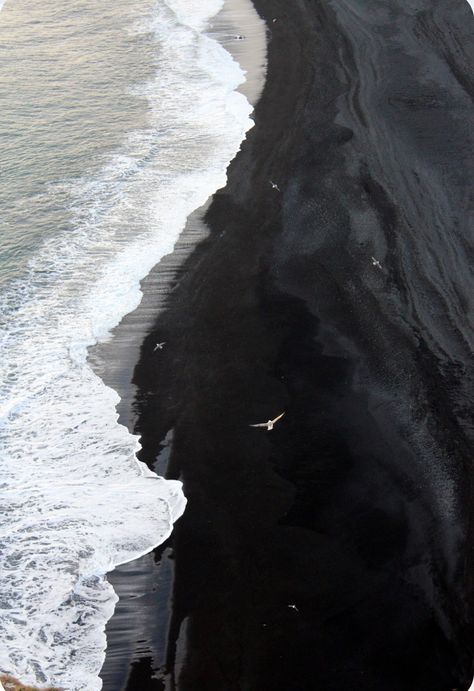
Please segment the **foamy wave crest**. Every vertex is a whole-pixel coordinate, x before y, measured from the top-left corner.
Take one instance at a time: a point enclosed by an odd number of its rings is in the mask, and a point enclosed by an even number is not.
[[[208,18],[221,7],[221,2],[197,3],[188,0],[172,0],[157,7],[151,22],[137,24],[132,30],[149,33],[156,44],[159,72],[151,82],[135,90],[148,99],[150,111],[149,128],[133,133],[96,178],[50,188],[51,198],[69,196],[73,221],[65,233],[47,241],[24,277],[3,294],[0,306],[0,379],[2,383],[0,415],[0,589],[0,669],[31,683],[49,683],[74,691],[94,691],[101,688],[99,674],[105,651],[104,625],[114,610],[115,596],[104,575],[118,564],[138,557],[164,540],[186,504],[180,483],[159,479],[135,458],[139,440],[117,423],[116,405],[119,397],[93,373],[87,362],[87,348],[107,336],[123,315],[137,306],[141,298],[139,282],[160,258],[171,251],[188,215],[225,183],[227,167],[252,123],[248,101],[234,89],[243,81],[243,73],[227,52],[203,33]]]

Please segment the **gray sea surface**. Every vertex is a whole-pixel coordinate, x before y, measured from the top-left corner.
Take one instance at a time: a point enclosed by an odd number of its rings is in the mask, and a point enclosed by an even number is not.
[[[62,5],[48,0],[35,4],[14,0],[4,5],[0,19],[0,96],[2,107],[0,122],[0,217],[1,239],[0,280],[3,284],[10,279],[22,275],[28,261],[48,238],[67,231],[73,224],[74,202],[74,180],[81,184],[85,178],[94,179],[130,131],[150,126],[149,105],[145,96],[134,92],[132,87],[151,78],[156,67],[156,44],[151,32],[133,31],[133,26],[153,13],[154,3],[149,0],[136,2],[80,1]]]
[[[105,623],[112,615],[117,597],[104,574],[146,553],[165,540],[186,505],[180,482],[163,480],[137,460],[138,438],[117,421],[118,394],[93,371],[87,358],[91,346],[108,341],[113,328],[141,302],[140,282],[158,261],[172,251],[189,215],[226,183],[226,169],[252,124],[250,103],[237,89],[245,77],[236,60],[210,35],[210,21],[222,8],[222,0],[208,0],[198,6],[191,0],[158,0],[154,2],[79,1],[60,5],[49,0],[33,6],[19,0],[6,0],[0,15],[0,361],[0,669],[29,684],[54,684],[70,690],[94,691],[103,685],[98,676],[105,654]]]

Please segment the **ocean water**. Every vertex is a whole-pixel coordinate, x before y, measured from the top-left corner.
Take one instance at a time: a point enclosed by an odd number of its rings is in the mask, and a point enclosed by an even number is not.
[[[218,42],[205,33],[210,19],[222,8],[222,0],[160,0],[76,0],[62,5],[50,0],[31,5],[24,0],[7,0],[0,14],[0,176],[0,641],[0,669],[31,683],[51,683],[72,691],[100,689],[99,674],[106,644],[104,629],[117,599],[104,574],[145,553],[164,540],[186,505],[180,482],[162,480],[135,459],[139,441],[117,422],[118,395],[104,384],[87,363],[87,351],[93,344],[108,340],[111,329],[141,301],[140,281],[162,257],[171,251],[188,215],[226,182],[226,169],[252,124],[250,104],[236,88],[245,79],[242,70]]]

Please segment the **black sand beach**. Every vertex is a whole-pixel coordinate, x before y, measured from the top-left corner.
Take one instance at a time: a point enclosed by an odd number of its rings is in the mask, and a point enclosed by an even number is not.
[[[108,675],[104,689],[206,691],[467,691],[474,672],[473,583],[473,450],[472,211],[474,96],[474,19],[466,0],[297,0],[254,0],[269,29],[268,76],[252,129],[229,170],[228,186],[216,194],[205,219],[212,233],[188,258],[166,307],[144,344],[135,373],[142,457],[152,468],[165,448],[168,477],[182,479],[189,504],[169,543],[155,554],[155,565],[165,552],[169,587],[149,586],[161,600],[157,607],[156,644],[161,660],[147,653],[119,678]],[[282,413],[286,414],[271,433],[248,426]],[[155,342],[167,342],[163,351],[152,353]]]

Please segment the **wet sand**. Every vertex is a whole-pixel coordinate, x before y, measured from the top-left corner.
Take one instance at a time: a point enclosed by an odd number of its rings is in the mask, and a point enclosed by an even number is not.
[[[230,168],[228,186],[216,194],[204,218],[211,234],[187,258],[174,289],[143,346],[135,373],[137,430],[142,436],[142,460],[161,463],[169,477],[182,479],[189,504],[166,548],[174,569],[166,606],[170,622],[158,661],[149,651],[139,656],[126,689],[178,689],[184,691],[446,691],[469,688],[474,668],[472,489],[473,430],[472,231],[474,18],[465,0],[364,3],[360,0],[286,3],[281,0],[254,1],[270,30],[267,82],[255,114],[256,124]],[[287,412],[271,433],[248,426],[275,416]],[[152,356],[152,343],[167,341],[159,357]]]
[[[108,577],[119,597],[114,615],[106,626],[107,640],[106,660],[101,673],[104,690],[156,688],[156,673],[161,678],[166,677],[166,654],[174,569],[173,551],[166,542],[152,552],[131,563],[120,565]],[[118,407],[119,421],[132,431],[136,429],[142,399],[154,394],[152,390],[138,386],[133,380],[133,373],[141,352],[149,350],[148,356],[159,357],[162,353],[155,350],[156,342],[145,341],[159,315],[166,309],[174,290],[180,282],[188,259],[197,245],[209,236],[210,230],[203,220],[212,199],[191,215],[171,255],[166,255],[141,283],[143,297],[138,308],[126,316],[112,332],[112,337],[89,351],[89,361],[98,375],[121,396]],[[247,78],[239,89],[253,105],[257,102],[264,85],[266,68],[266,25],[259,17],[249,0],[226,0],[222,10],[213,18],[206,33],[221,43],[240,65]],[[171,433],[160,443],[160,450],[150,467],[159,475],[166,476],[171,448]]]

